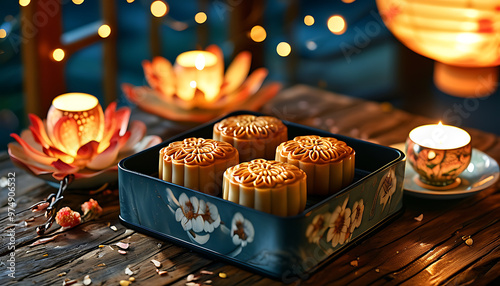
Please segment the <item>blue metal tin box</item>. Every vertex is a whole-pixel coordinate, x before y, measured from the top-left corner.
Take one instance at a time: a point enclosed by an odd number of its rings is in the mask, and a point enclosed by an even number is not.
[[[124,225],[137,230],[181,245],[202,253],[212,255],[243,267],[287,282],[299,278],[307,278],[309,274],[370,232],[380,227],[402,211],[403,186],[405,165],[404,154],[399,150],[339,135],[289,122],[283,121],[288,128],[289,139],[302,135],[329,136],[344,141],[356,151],[356,166],[354,182],[336,194],[326,197],[308,196],[306,209],[303,213],[290,217],[280,217],[252,209],[209,195],[158,179],[159,150],[170,143],[190,137],[212,138],[213,121],[172,138],[162,143],[122,160],[119,164],[119,184],[120,220]],[[254,112],[238,111],[225,116],[244,114],[262,115]],[[198,210],[193,213],[186,213],[187,204]]]

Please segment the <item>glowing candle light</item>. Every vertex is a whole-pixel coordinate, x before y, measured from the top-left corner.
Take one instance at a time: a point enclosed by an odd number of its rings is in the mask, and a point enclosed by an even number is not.
[[[82,93],[67,93],[58,96],[54,99],[47,115],[47,131],[50,138],[58,138],[59,149],[74,157],[79,148],[90,141],[96,141],[98,142],[102,139],[104,131],[104,117],[102,108],[97,99],[93,95]],[[61,117],[65,120],[60,121]]]
[[[212,53],[205,51],[189,51],[181,54],[177,57],[174,67],[177,77],[177,95],[184,100],[193,100],[197,89],[203,92],[205,100],[209,102],[215,99],[219,93],[223,78],[223,70],[218,62],[217,57]]]
[[[428,185],[445,186],[454,183],[459,174],[466,169],[470,161],[472,149],[470,144],[471,140],[470,136],[465,130],[439,122],[438,124],[432,124],[420,126],[412,130],[409,134],[407,141],[407,154],[409,163],[419,175],[421,181]]]

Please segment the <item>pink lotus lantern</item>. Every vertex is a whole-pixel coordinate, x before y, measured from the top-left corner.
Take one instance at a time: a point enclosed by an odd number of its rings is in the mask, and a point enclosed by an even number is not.
[[[121,108],[116,111],[116,103],[110,104],[104,113],[96,97],[82,93],[68,93],[59,96],[54,99],[48,113],[47,120],[43,121],[35,115],[29,114],[31,126],[19,135],[15,134],[10,134],[18,143],[8,143],[8,152],[14,164],[43,179],[54,182],[60,181],[67,175],[71,174],[75,176],[72,186],[88,187],[97,186],[109,181],[111,175],[116,177],[117,171],[117,163],[120,159],[161,142],[158,136],[144,136],[146,132],[146,127],[144,123],[137,121],[132,121],[127,131],[130,114],[130,108]]]
[[[146,60],[142,63],[146,79],[150,87],[135,87],[125,83],[122,88],[129,99],[145,111],[171,120],[204,122],[228,112],[240,109],[257,110],[277,93],[281,86],[277,83],[271,83],[261,88],[262,84],[268,73],[266,68],[259,68],[247,77],[251,63],[251,53],[243,52],[237,55],[224,74],[224,63],[222,51],[218,46],[211,45],[204,51],[190,51],[180,54],[173,65],[163,57],[156,57],[150,62]]]

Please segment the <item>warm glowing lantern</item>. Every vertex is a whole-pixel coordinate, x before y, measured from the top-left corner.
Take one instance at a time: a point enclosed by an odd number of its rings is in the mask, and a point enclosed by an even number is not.
[[[500,57],[498,53],[500,45],[499,29],[500,21],[499,13],[500,5],[499,1],[484,0],[454,1],[438,0],[434,1],[384,0],[376,0],[379,10],[386,25],[397,38],[413,51],[437,61],[435,65],[434,79],[437,86],[443,91],[456,96],[484,96],[492,93],[496,88],[498,73],[496,66],[500,64]]]
[[[180,54],[177,58],[174,66],[166,59],[162,57],[156,57],[151,61],[143,60],[143,67],[146,79],[150,87],[142,86],[136,87],[123,83],[122,88],[128,99],[146,111],[171,120],[205,122],[228,112],[241,109],[250,110],[257,110],[277,93],[280,88],[280,84],[275,82],[261,86],[268,73],[267,68],[258,68],[249,74],[251,63],[251,54],[246,51],[238,53],[225,71],[222,50],[217,45],[212,45],[203,50],[192,51]]]
[[[187,101],[194,99],[196,92],[196,88],[203,92],[205,100],[208,102],[213,101],[219,93],[223,78],[223,66],[219,63],[215,54],[207,51],[189,51],[181,54],[177,57],[174,67],[177,77],[177,95],[182,99]]]
[[[104,131],[104,117],[102,108],[96,97],[89,94],[81,93],[66,93],[55,98],[52,103],[47,116],[47,132],[49,137],[56,137],[55,132],[62,133],[56,135],[69,140],[64,140],[67,144],[61,144],[58,148],[71,155],[75,156],[80,146],[94,140],[98,142],[102,139]],[[67,123],[72,120],[75,124]],[[66,120],[59,120],[65,116]]]
[[[111,179],[107,175],[117,174],[117,163],[120,159],[161,142],[161,138],[157,136],[146,136],[146,127],[144,123],[139,121],[134,121],[129,125],[130,110],[127,106],[116,110],[116,102],[111,103],[104,112],[98,101],[94,96],[83,93],[68,93],[56,97],[53,101],[45,121],[30,113],[29,118],[32,125],[19,135],[10,134],[18,143],[9,143],[8,148],[9,155],[14,163],[34,175],[49,181],[58,181],[63,179],[66,175],[71,174],[75,176],[75,180],[72,185],[79,186],[74,182],[79,180],[86,187],[100,186]],[[90,182],[84,181],[91,178]]]

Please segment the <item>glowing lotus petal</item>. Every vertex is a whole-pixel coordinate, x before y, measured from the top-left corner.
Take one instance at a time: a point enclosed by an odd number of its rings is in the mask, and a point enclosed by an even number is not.
[[[78,129],[78,125],[75,119],[65,116],[63,116],[58,120],[54,126],[53,134],[54,136],[53,140],[56,147],[62,151],[70,155],[75,155],[80,145],[80,139],[78,135],[79,131]]]
[[[145,135],[147,130],[146,126],[143,122],[139,121],[136,121],[132,122],[129,128],[130,133],[130,137],[126,143],[122,148],[122,152],[127,152],[133,149],[133,148]]]
[[[33,114],[29,114],[29,119],[31,124],[30,129],[33,133],[34,137],[36,132],[38,137],[41,142],[38,143],[44,147],[48,148],[52,143],[47,134],[44,123],[43,122],[39,117]]]
[[[30,171],[35,175],[45,174],[53,172],[57,170],[51,165],[52,161],[48,164],[43,164],[32,159],[26,155],[25,151],[22,147],[18,145],[13,143],[8,143],[8,151],[9,155],[14,162],[22,166]]]
[[[155,57],[153,60],[153,73],[156,77],[157,81],[157,85],[156,89],[160,91],[165,96],[168,98],[172,97],[175,92],[175,76],[172,65],[169,61],[162,57]]]
[[[57,159],[50,157],[43,153],[35,149],[31,146],[28,144],[21,138],[16,134],[11,134],[12,137],[22,146],[27,157],[31,158],[35,161],[44,165],[49,165],[54,161]]]
[[[114,162],[117,157],[119,150],[118,141],[113,141],[113,143],[112,141],[106,150],[105,150],[88,163],[87,167],[91,169],[98,170],[103,169],[108,167]]]
[[[245,80],[250,70],[251,62],[251,52],[242,52],[238,54],[228,68],[224,80],[225,83],[223,91],[220,93],[223,94],[234,92]]]

